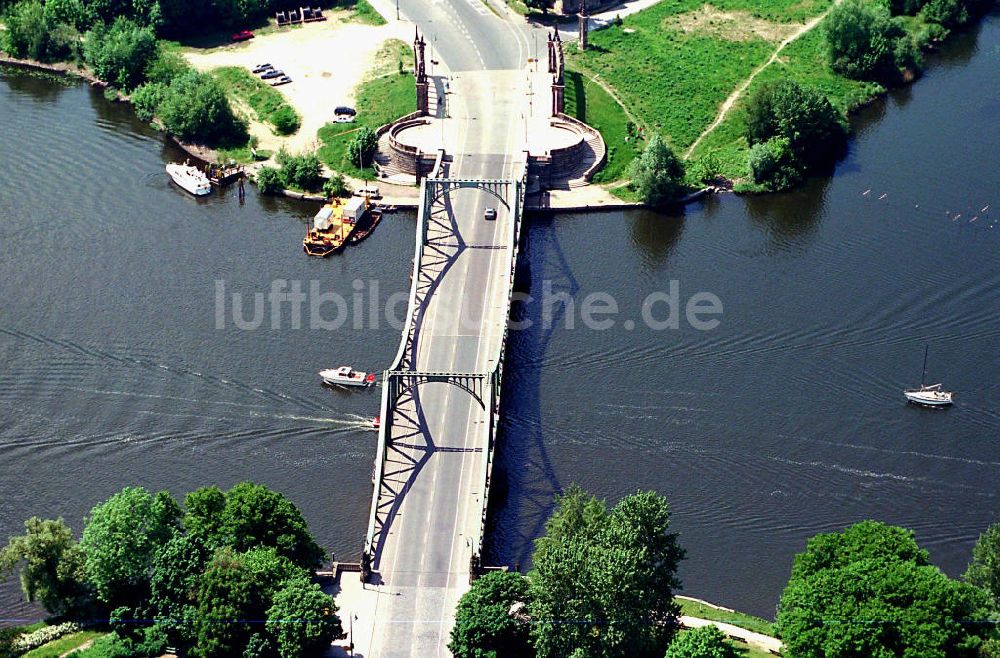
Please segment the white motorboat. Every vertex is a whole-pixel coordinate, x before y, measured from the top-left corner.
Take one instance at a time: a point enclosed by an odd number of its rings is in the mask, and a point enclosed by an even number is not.
[[[206,175],[195,167],[187,164],[181,164],[171,163],[166,165],[166,170],[168,174],[175,183],[183,189],[196,196],[201,196],[210,194],[212,190],[210,181]]]
[[[935,407],[941,407],[953,404],[953,393],[949,391],[944,391],[941,384],[937,384],[929,385],[925,384],[926,377],[928,349],[925,346],[923,373],[920,387],[916,389],[905,389],[903,392],[908,402],[924,406]]]
[[[323,370],[318,373],[325,383],[332,385],[358,387],[367,387],[374,383],[376,378],[375,374],[356,371],[351,366],[342,366],[337,368]]]

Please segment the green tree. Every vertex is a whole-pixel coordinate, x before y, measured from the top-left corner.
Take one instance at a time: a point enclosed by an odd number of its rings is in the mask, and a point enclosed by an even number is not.
[[[862,0],[845,0],[842,4],[833,8],[825,22],[825,34],[830,61],[834,70],[848,77],[890,83],[898,81],[903,70],[914,70],[920,67],[919,53],[899,19],[891,18],[888,7],[877,3],[867,3]]]
[[[81,0],[46,0],[44,7],[45,20],[50,27],[62,24],[71,26],[77,30],[86,30],[90,25],[90,16]]]
[[[85,566],[88,577],[95,589],[98,599],[113,608],[123,605],[134,607],[144,601],[148,593],[153,557],[158,547],[168,542],[178,529],[181,510],[169,493],[162,491],[153,496],[145,488],[126,488],[94,507],[86,521],[80,545],[85,556]]]
[[[336,614],[337,608],[332,598],[322,592],[318,585],[313,584],[304,579],[292,579],[274,597],[273,604],[267,612],[267,632],[273,637],[280,658],[295,658],[322,654],[330,645],[334,638],[339,637],[342,633],[341,621]]]
[[[212,76],[191,70],[174,78],[164,99],[159,103],[158,114],[167,130],[184,140],[197,141],[217,145],[236,145],[245,144],[248,138],[246,122],[235,115],[223,90]]]
[[[318,567],[325,556],[324,552],[315,542],[301,513],[295,505],[283,495],[264,486],[248,482],[244,482],[234,486],[226,495],[226,504],[221,529],[226,544],[238,550],[245,550],[257,547],[274,547],[280,555],[290,559],[294,564],[307,569]]]
[[[361,168],[370,166],[377,147],[378,138],[373,130],[366,126],[362,126],[356,133],[354,138],[348,146],[348,156],[353,166]]]
[[[807,170],[829,163],[842,153],[847,134],[843,118],[824,95],[811,88],[803,87],[791,80],[786,79],[760,85],[748,99],[746,106],[746,139],[750,145],[763,143],[775,137],[785,138],[795,157]]]
[[[681,633],[671,643],[665,654],[665,658],[740,658],[742,652],[738,651],[721,630],[714,626],[709,625]]]
[[[225,658],[242,654],[255,627],[247,621],[262,618],[254,614],[256,601],[255,586],[250,573],[245,567],[239,555],[226,547],[216,553],[199,580],[198,601],[194,632],[197,640],[191,654],[199,658]]]
[[[634,160],[631,166],[632,187],[638,192],[639,196],[646,204],[656,207],[661,207],[677,201],[684,192],[684,164],[672,151],[659,134],[655,134],[639,157]]]
[[[653,492],[638,493],[626,497],[609,513],[603,504],[574,487],[558,499],[558,508],[546,525],[546,536],[537,542],[531,579],[529,607],[533,621],[532,633],[538,657],[567,656],[577,650],[588,656],[661,656],[675,631],[680,608],[673,602],[673,590],[680,586],[675,573],[684,553],[677,543],[676,535],[669,532],[669,510],[665,499]]]
[[[222,534],[222,526],[226,503],[226,494],[216,486],[205,486],[197,489],[187,494],[184,499],[185,513],[183,519],[183,526],[187,533],[196,538],[207,547],[213,550],[221,545],[224,541]]]
[[[978,539],[973,549],[971,561],[964,576],[965,581],[985,591],[992,599],[993,605],[996,611],[1000,613],[1000,522],[989,527]]]
[[[83,48],[84,58],[99,78],[123,90],[131,90],[144,82],[146,69],[157,53],[157,44],[155,34],[151,28],[141,26],[125,18],[118,18],[110,27],[106,27],[103,23],[99,23],[87,33]]]
[[[6,576],[20,566],[20,584],[28,602],[38,602],[53,615],[64,615],[78,610],[86,601],[88,592],[85,581],[84,556],[70,529],[61,518],[56,520],[44,520],[33,517],[24,522],[25,535],[11,537],[7,546],[0,550],[0,577]]]
[[[910,531],[870,521],[857,524],[843,532],[817,535],[808,542],[805,552],[795,557],[791,577],[779,604],[777,627],[790,655],[803,658],[825,658],[829,656],[867,658],[871,657],[972,658],[981,641],[975,634],[984,630],[963,622],[975,618],[983,603],[981,593],[971,586],[953,581],[927,562],[927,553],[917,546]]]
[[[194,641],[191,622],[196,616],[197,595],[200,577],[209,558],[209,552],[200,539],[190,534],[177,533],[159,549],[154,556],[150,581],[150,594],[147,605],[148,618],[156,620],[158,626],[163,628],[170,644],[188,646]]]
[[[554,6],[554,0],[526,0],[527,6],[533,9],[540,10],[543,14],[547,14]]]
[[[534,654],[530,639],[530,626],[525,619],[511,613],[513,606],[528,603],[528,581],[519,572],[488,572],[473,583],[471,589],[462,596],[457,607],[455,621],[448,647],[457,658],[514,658]]]

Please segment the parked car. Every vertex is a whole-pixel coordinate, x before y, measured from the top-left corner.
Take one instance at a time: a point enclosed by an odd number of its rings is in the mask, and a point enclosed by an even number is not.
[[[356,114],[356,109],[346,106],[339,106],[335,108],[334,113],[336,115],[341,115],[354,117]]]
[[[260,78],[265,80],[282,77],[286,74],[282,71],[277,69],[270,69],[261,74],[260,73]]]
[[[486,208],[484,214],[484,220],[496,220],[497,216],[497,212],[495,208]]]
[[[251,69],[252,73],[256,74],[260,74],[264,72],[273,68],[273,66],[269,63],[263,63],[257,65]]]
[[[293,81],[288,75],[284,75],[276,79],[271,80],[269,83],[272,86],[278,86],[290,83]]]
[[[232,41],[237,42],[245,41],[254,38],[254,33],[249,30],[243,30],[233,34],[232,37]]]
[[[341,123],[350,123],[354,122],[355,118],[354,116],[341,114],[339,115],[335,115],[334,122]]]

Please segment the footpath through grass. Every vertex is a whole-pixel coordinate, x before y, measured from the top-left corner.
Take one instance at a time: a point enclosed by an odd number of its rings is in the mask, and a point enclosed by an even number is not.
[[[565,71],[565,113],[586,123],[598,130],[604,139],[607,150],[607,163],[594,177],[594,182],[598,183],[614,181],[627,176],[627,166],[640,152],[638,141],[629,135],[629,120],[624,110],[611,95],[598,84],[580,72],[569,70]]]
[[[96,639],[106,634],[98,631],[80,631],[75,633],[70,634],[23,654],[23,658],[56,658],[76,649],[88,642]]]
[[[392,73],[362,83],[357,92],[356,121],[352,123],[329,123],[319,130],[318,135],[321,144],[318,155],[322,162],[335,171],[359,178],[373,179],[377,175],[373,167],[359,168],[357,162],[352,162],[347,149],[360,128],[366,126],[372,130],[389,123],[402,116],[413,112],[416,108],[415,80],[411,73]]]
[[[681,598],[675,599],[681,607],[681,614],[683,615],[731,624],[755,632],[774,637],[774,630],[773,623],[761,618],[736,611],[731,612],[710,606],[697,601]]]

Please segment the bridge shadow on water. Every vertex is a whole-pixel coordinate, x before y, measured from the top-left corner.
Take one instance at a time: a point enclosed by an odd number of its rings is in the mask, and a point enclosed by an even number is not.
[[[547,451],[542,419],[541,390],[542,366],[552,335],[562,324],[566,304],[552,305],[550,319],[543,318],[543,306],[537,299],[533,302],[515,301],[511,310],[511,320],[525,328],[511,331],[508,339],[500,418],[500,427],[493,480],[490,495],[484,564],[509,566],[519,569],[527,568],[533,551],[534,540],[541,535],[561,487]],[[526,221],[514,290],[539,296],[544,281],[550,281],[553,294],[564,293],[575,299],[579,291],[579,286],[563,253],[551,217],[534,217]]]

